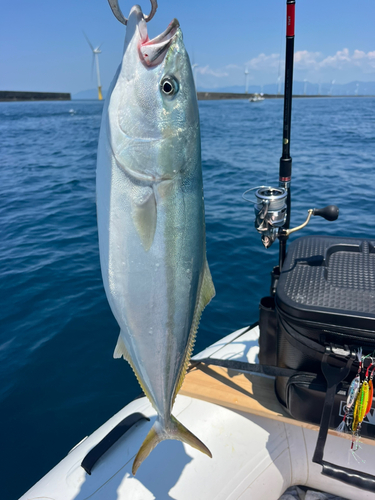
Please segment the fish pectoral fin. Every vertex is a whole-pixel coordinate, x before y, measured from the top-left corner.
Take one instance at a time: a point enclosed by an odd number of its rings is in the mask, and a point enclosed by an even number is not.
[[[129,363],[130,357],[120,333],[117,342],[113,355],[113,358],[119,358],[123,357],[125,361],[126,359]]]
[[[181,441],[197,449],[211,458],[213,457],[209,449],[192,433],[185,427],[171,414],[167,429],[163,428],[158,419],[156,421],[147,435],[138,452],[134,460],[132,470],[133,475],[135,475],[140,465],[148,456],[151,452],[161,441],[169,439]]]
[[[155,195],[153,190],[150,186],[145,189],[144,195],[140,202],[133,203],[132,208],[132,216],[135,227],[140,238],[145,251],[149,250],[153,242],[156,228],[157,218],[157,205]]]

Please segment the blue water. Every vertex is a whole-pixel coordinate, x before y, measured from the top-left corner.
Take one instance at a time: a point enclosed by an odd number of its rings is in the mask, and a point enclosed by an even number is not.
[[[0,277],[1,281],[0,336],[0,450],[1,498],[13,500],[22,494],[61,459],[72,447],[141,392],[132,372],[125,362],[111,358],[119,330],[108,306],[100,276],[95,207],[95,163],[102,104],[94,101],[46,103],[0,103],[1,154],[0,159]],[[269,292],[269,272],[277,262],[277,245],[266,251],[253,227],[253,208],[240,197],[247,188],[268,183],[277,184],[279,159],[281,152],[282,100],[271,100],[250,105],[247,101],[200,102],[207,231],[207,252],[217,294],[203,315],[196,345],[198,351],[225,335],[256,320],[258,299]],[[340,220],[330,223],[315,217],[302,234],[325,233],[352,236],[374,235],[375,99],[302,99],[294,101],[291,146],[293,161],[292,225],[303,223],[309,208],[335,203],[340,207]]]

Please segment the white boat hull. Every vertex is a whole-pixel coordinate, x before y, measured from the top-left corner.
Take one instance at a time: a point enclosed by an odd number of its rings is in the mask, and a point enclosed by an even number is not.
[[[303,485],[353,500],[366,500],[375,499],[375,494],[366,492],[321,475],[321,467],[311,462],[318,430],[234,410],[185,396],[178,395],[173,412],[178,419],[207,444],[213,455],[211,459],[194,449],[178,441],[161,442],[144,462],[137,473],[136,477],[132,477],[131,468],[135,456],[157,415],[146,398],[135,400],[124,408],[90,436],[79,444],[53,469],[23,496],[22,500],[44,499],[65,500],[83,500],[88,498],[98,500],[133,500],[164,499],[189,500],[193,499],[246,500],[277,500],[290,485]],[[142,412],[151,421],[140,421],[115,443],[93,468],[91,476],[87,474],[81,466],[81,462],[88,452],[122,420],[133,412]],[[253,360],[257,352],[256,342],[257,330],[247,331],[240,339],[237,332],[207,349],[198,357],[210,354],[232,359]],[[347,467],[358,468],[350,453],[350,441],[337,436],[328,436],[325,459]],[[373,470],[373,447],[365,444],[360,453],[361,460],[360,469],[371,474]]]

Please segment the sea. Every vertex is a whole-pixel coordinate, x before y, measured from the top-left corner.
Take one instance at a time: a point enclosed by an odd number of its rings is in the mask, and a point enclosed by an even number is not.
[[[26,102],[0,103],[0,489],[0,499],[15,500],[60,461],[70,449],[138,395],[141,391],[128,363],[112,357],[119,330],[108,305],[101,279],[96,219],[95,188],[96,153],[103,103],[96,101],[73,101],[69,102]],[[271,269],[278,262],[278,245],[265,249],[254,227],[254,206],[242,198],[245,190],[262,185],[277,185],[279,160],[282,149],[283,100],[273,99],[254,104],[244,100],[198,102],[200,111],[208,260],[216,289],[216,296],[204,312],[198,333],[195,351],[199,351],[224,336],[257,320],[259,299],[269,293]],[[375,98],[302,98],[293,100],[291,151],[293,162],[291,227],[305,221],[308,209],[334,204],[340,208],[340,217],[332,223],[315,216],[305,229],[291,238],[314,234],[375,237]]]

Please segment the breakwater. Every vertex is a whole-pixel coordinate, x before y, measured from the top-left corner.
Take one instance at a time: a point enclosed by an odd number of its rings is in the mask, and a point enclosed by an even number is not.
[[[4,102],[19,101],[62,101],[71,100],[71,93],[63,93],[41,92],[15,91],[0,91],[0,101]]]
[[[235,93],[213,92],[197,92],[198,100],[231,100],[248,99],[255,96],[260,94],[246,93]],[[354,97],[358,98],[369,97],[374,97],[369,95],[358,95],[360,96],[352,95],[301,95],[293,95],[293,98],[339,98]],[[276,99],[278,98],[283,99],[284,96],[281,94],[263,94],[264,99]]]

